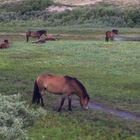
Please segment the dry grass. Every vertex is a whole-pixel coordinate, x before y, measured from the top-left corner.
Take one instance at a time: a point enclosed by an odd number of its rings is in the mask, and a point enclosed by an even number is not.
[[[15,2],[22,1],[24,0],[0,0],[0,2]]]
[[[105,3],[113,4],[117,5],[126,6],[138,5],[136,6],[140,5],[140,1],[138,0],[103,0]]]
[[[94,5],[100,2],[104,2],[104,3],[116,5],[123,6],[133,6],[135,5],[140,6],[140,0],[132,0],[134,1],[130,0],[53,0],[54,2],[67,5],[79,6],[88,5]],[[25,1],[23,0],[0,0],[0,4],[9,3],[14,3],[22,1]]]

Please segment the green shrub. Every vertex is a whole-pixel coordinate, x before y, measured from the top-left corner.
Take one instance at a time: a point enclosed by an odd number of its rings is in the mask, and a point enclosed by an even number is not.
[[[0,21],[4,22],[16,20],[25,20],[23,21],[30,20],[42,20],[42,23],[45,22],[45,25],[54,26],[66,25],[79,24],[92,24],[96,27],[105,27],[109,26],[114,27],[140,27],[140,10],[139,8],[135,9],[134,8],[128,9],[123,9],[113,6],[106,5],[100,4],[95,7],[86,7],[76,8],[71,11],[68,10],[60,13],[49,13],[45,8],[53,3],[51,0],[41,0],[43,1],[37,0],[27,0],[22,3],[22,5],[17,6],[13,11],[15,12],[2,12],[0,15]]]
[[[53,1],[51,0],[25,0],[21,1],[17,3],[8,3],[1,5],[0,6],[0,11],[7,12],[12,12],[10,11],[14,12],[17,12],[21,14],[23,14],[30,11],[44,10],[45,8],[53,4]]]
[[[138,24],[140,25],[140,8],[138,9],[131,9],[126,11],[127,15],[126,13],[125,18],[127,21],[131,19],[133,22],[133,23]]]
[[[26,105],[25,107],[25,102],[21,101],[19,95],[11,95],[5,96],[0,94],[0,136],[1,140],[26,140],[27,138],[26,134],[26,130],[25,130],[28,126],[32,125],[35,120],[41,116],[45,115],[47,113],[42,109],[40,108],[36,110],[36,111],[30,108],[30,110]]]

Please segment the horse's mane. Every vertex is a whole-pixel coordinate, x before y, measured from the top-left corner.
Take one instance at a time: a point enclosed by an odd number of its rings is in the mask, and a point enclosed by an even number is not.
[[[48,32],[45,30],[38,30],[37,32],[41,34],[44,34]]]
[[[83,85],[77,78],[68,76],[66,74],[65,78],[68,80],[74,80],[78,85],[83,92],[84,94],[84,96],[82,97],[86,98],[87,97],[89,101],[89,95],[87,94],[87,90],[86,89]]]

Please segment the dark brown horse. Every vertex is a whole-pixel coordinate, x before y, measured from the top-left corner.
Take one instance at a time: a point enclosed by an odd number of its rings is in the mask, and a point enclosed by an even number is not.
[[[47,92],[52,93],[58,95],[62,95],[62,98],[60,106],[58,109],[58,111],[61,111],[63,105],[66,98],[67,96],[68,100],[68,106],[70,111],[72,110],[71,103],[71,95],[75,94],[75,95],[79,96],[81,105],[84,109],[88,109],[89,95],[88,95],[86,90],[82,83],[74,77],[66,76],[53,75],[46,73],[39,75],[35,81],[34,88],[33,96],[32,98],[32,102],[35,103],[39,104],[41,100],[42,107],[43,105],[44,107],[43,96],[45,93],[45,91],[49,91]]]
[[[40,39],[40,36],[45,35],[47,36],[47,31],[45,30],[40,30],[36,31],[30,31],[26,32],[26,37],[27,43],[29,41],[29,37],[37,38]]]
[[[118,30],[114,29],[112,31],[108,31],[106,32],[105,41],[109,42],[108,41],[110,40],[113,41],[115,35],[118,35]]]
[[[9,41],[8,40],[4,40],[1,44],[0,42],[0,49],[7,48],[9,48]]]

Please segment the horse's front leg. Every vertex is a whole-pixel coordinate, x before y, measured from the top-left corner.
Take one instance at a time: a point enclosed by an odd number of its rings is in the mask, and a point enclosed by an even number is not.
[[[68,105],[69,111],[72,111],[71,103],[72,99],[71,96],[68,96]]]
[[[64,95],[61,100],[61,103],[59,109],[58,107],[58,112],[60,112],[64,103],[66,97]]]
[[[38,40],[40,39],[41,35],[39,35],[37,36]]]

